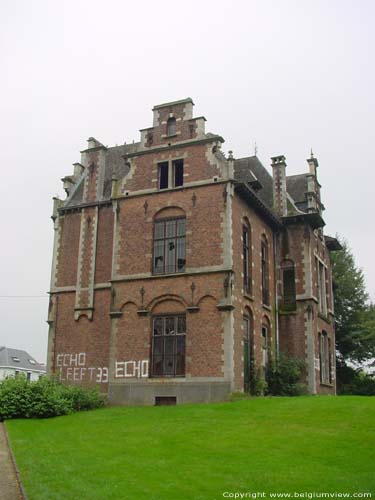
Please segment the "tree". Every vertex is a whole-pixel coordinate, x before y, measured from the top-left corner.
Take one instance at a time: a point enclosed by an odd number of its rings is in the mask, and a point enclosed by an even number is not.
[[[354,257],[346,241],[340,241],[343,250],[331,254],[332,271],[334,286],[334,294],[335,316],[337,360],[339,366],[345,365],[348,360],[359,362],[375,357],[375,306],[368,303],[369,296],[366,291],[363,271],[356,266]]]

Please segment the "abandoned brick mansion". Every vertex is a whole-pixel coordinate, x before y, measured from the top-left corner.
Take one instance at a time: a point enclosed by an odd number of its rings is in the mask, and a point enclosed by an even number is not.
[[[285,156],[272,157],[272,177],[256,156],[237,159],[220,151],[223,137],[205,131],[205,117],[193,117],[193,100],[186,99],[153,107],[153,126],[140,130],[140,142],[108,148],[91,136],[79,162],[74,164],[74,173],[62,179],[67,196],[65,200],[53,199],[54,245],[48,321],[49,325],[48,370],[73,383],[98,383],[111,402],[118,404],[160,404],[223,400],[233,391],[248,391],[253,377],[263,377],[268,363],[282,352],[306,361],[306,383],[310,393],[335,393],[335,346],[330,252],[340,248],[336,239],[323,235],[323,207],[317,175],[318,162],[312,155],[307,161],[307,173],[287,176]]]

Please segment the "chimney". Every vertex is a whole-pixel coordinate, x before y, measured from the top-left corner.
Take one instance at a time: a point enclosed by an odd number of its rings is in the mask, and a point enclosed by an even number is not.
[[[287,216],[287,208],[286,185],[286,169],[285,156],[281,155],[271,158],[272,162],[271,166],[273,170],[273,194],[274,208],[278,216]]]

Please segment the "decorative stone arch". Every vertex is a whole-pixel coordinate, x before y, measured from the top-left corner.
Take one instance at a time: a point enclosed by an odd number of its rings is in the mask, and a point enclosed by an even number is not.
[[[179,206],[175,205],[171,206],[166,206],[156,211],[153,218],[154,220],[161,219],[178,217],[182,217],[186,216],[186,213],[184,209]]]
[[[92,309],[88,310],[79,310],[75,312],[74,317],[75,321],[79,322],[80,318],[85,317],[88,321],[92,321],[93,317],[93,313]]]
[[[181,312],[185,311],[188,305],[184,298],[178,295],[170,294],[166,294],[157,297],[153,299],[148,303],[147,308],[153,315],[156,312],[160,304],[170,303],[174,303],[174,305],[178,304],[178,308],[174,307],[175,310],[176,308],[176,312]],[[169,312],[174,312],[173,310]]]
[[[129,306],[135,306],[133,307],[138,308],[137,304],[133,301],[127,300],[129,301],[124,302],[121,306],[119,310],[122,312],[124,312],[125,308],[127,308]]]
[[[197,306],[200,307],[203,301],[207,300],[206,299],[215,301],[214,302],[216,307],[217,302],[217,298],[210,294],[204,294],[197,302]]]

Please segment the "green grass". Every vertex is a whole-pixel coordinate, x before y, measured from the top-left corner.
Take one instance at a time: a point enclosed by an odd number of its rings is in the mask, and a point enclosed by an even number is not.
[[[159,499],[221,499],[223,492],[375,492],[375,397],[343,397],[260,398],[229,403],[202,405],[184,405],[173,407],[126,407],[108,408],[45,420],[14,420],[6,423],[23,481],[29,500]]]

